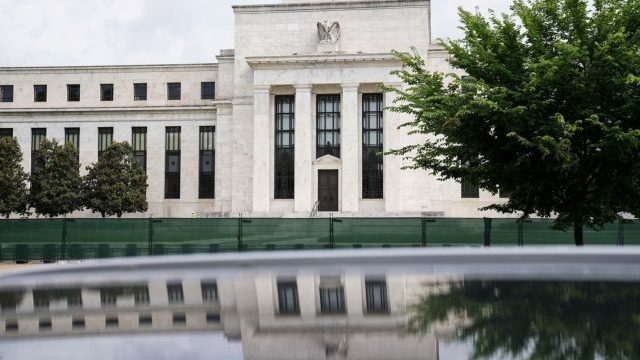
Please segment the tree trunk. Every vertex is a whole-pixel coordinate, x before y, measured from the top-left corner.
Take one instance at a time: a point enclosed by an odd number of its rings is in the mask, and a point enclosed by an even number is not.
[[[574,237],[575,245],[578,246],[584,246],[584,230],[583,223],[581,222],[574,222]]]

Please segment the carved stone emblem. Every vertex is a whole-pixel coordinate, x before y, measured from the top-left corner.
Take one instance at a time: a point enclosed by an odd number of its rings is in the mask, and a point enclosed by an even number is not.
[[[320,22],[317,23],[319,43],[322,44],[337,44],[340,39],[340,25],[337,21],[330,24],[326,20],[324,23]]]

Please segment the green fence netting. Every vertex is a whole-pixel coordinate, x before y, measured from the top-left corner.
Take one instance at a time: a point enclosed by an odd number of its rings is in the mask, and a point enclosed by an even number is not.
[[[4,261],[49,261],[136,256],[249,251],[296,250],[337,248],[366,248],[466,246],[573,245],[573,233],[555,230],[551,219],[527,219],[395,218],[198,218],[194,219],[62,219],[0,220],[0,259]],[[585,229],[585,245],[640,245],[640,221],[631,221],[623,224],[609,224],[599,231]]]

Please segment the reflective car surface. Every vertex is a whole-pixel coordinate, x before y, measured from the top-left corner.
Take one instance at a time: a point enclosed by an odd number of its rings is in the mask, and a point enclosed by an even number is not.
[[[0,359],[412,359],[636,359],[640,354],[640,248],[591,248],[475,249],[466,249],[297,252],[114,260],[43,266],[0,274]]]

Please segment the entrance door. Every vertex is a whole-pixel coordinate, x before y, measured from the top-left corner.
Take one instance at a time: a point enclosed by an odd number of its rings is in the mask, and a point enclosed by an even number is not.
[[[338,212],[338,170],[318,170],[318,198],[319,202],[318,207],[318,211],[328,212],[333,211]]]

